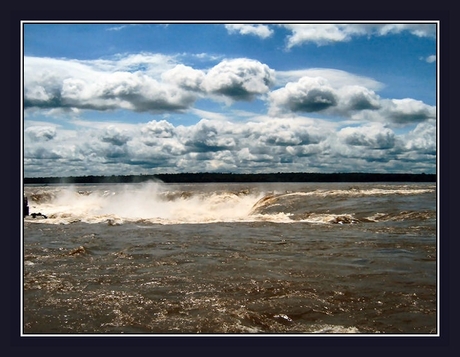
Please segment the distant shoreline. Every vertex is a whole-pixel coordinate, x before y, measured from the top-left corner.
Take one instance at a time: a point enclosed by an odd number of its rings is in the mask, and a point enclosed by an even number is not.
[[[159,180],[165,183],[207,183],[270,182],[436,182],[436,174],[380,173],[264,173],[248,174],[226,173],[178,173],[174,174],[131,175],[94,176],[92,175],[86,176],[64,177],[45,177],[23,178],[23,184],[46,184],[61,183],[65,184],[102,183],[136,183],[150,181]]]

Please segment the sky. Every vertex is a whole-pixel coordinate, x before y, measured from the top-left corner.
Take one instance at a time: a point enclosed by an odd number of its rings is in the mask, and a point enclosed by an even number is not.
[[[98,175],[128,175],[197,172],[265,173],[286,172],[336,173],[340,172],[399,173],[436,173],[438,48],[435,22],[186,22],[26,22],[22,22],[23,177],[60,177]]]

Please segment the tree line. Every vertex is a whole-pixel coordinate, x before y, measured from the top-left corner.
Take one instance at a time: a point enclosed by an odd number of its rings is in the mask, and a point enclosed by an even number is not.
[[[135,183],[158,180],[167,183],[190,183],[235,182],[436,182],[436,174],[386,173],[300,173],[296,172],[290,173],[255,173],[251,174],[229,173],[208,173],[171,173],[148,175],[124,175],[96,176],[92,175],[84,176],[58,177],[36,177],[23,179],[23,184],[76,184],[99,183]]]

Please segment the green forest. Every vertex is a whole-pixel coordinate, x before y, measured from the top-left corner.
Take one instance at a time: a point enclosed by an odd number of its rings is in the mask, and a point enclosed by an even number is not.
[[[23,178],[23,184],[54,184],[58,183],[63,184],[106,183],[134,183],[159,180],[165,183],[190,183],[235,182],[436,182],[436,174],[382,173],[261,173],[247,174],[225,173],[176,173],[172,174],[164,173],[166,174],[144,175],[138,175],[86,176],[64,177],[45,177]]]

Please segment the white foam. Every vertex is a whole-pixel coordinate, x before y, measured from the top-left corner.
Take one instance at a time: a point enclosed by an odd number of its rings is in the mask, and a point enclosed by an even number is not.
[[[315,330],[311,331],[311,333],[326,334],[343,334],[356,333],[360,333],[360,331],[355,326],[347,327],[339,325],[328,325],[324,324],[326,325],[320,325],[315,327]]]
[[[64,224],[79,221],[90,223],[97,223],[106,222],[110,224],[121,224],[126,221],[146,221],[154,223],[203,223],[248,220],[250,211],[254,203],[260,198],[261,194],[237,194],[228,192],[192,193],[181,194],[170,191],[170,188],[157,182],[149,182],[138,185],[124,185],[117,187],[112,191],[104,190],[82,191],[74,187],[66,188],[53,193],[54,198],[42,203],[38,202],[31,207],[33,212],[39,212],[47,216],[47,219],[41,219],[25,218],[30,221],[60,224]]]
[[[291,213],[283,211],[286,207],[268,212],[265,208],[278,206],[287,198],[302,196],[362,196],[400,194],[408,195],[432,192],[433,188],[412,188],[401,186],[389,188],[352,189],[337,189],[331,190],[317,189],[310,191],[282,193],[272,192],[268,196],[264,192],[245,190],[230,193],[228,185],[223,185],[217,190],[208,192],[204,189],[180,191],[185,187],[150,181],[138,184],[121,184],[85,186],[65,186],[31,187],[25,194],[29,197],[30,213],[40,213],[47,217],[25,217],[26,221],[54,224],[68,224],[73,222],[102,223],[117,225],[127,222],[145,222],[165,224],[264,221],[282,223],[303,222],[324,224],[337,223],[354,223],[353,213],[343,212],[336,212],[325,214],[311,212],[305,217],[293,217]],[[369,220],[376,220],[380,217],[376,215]]]

